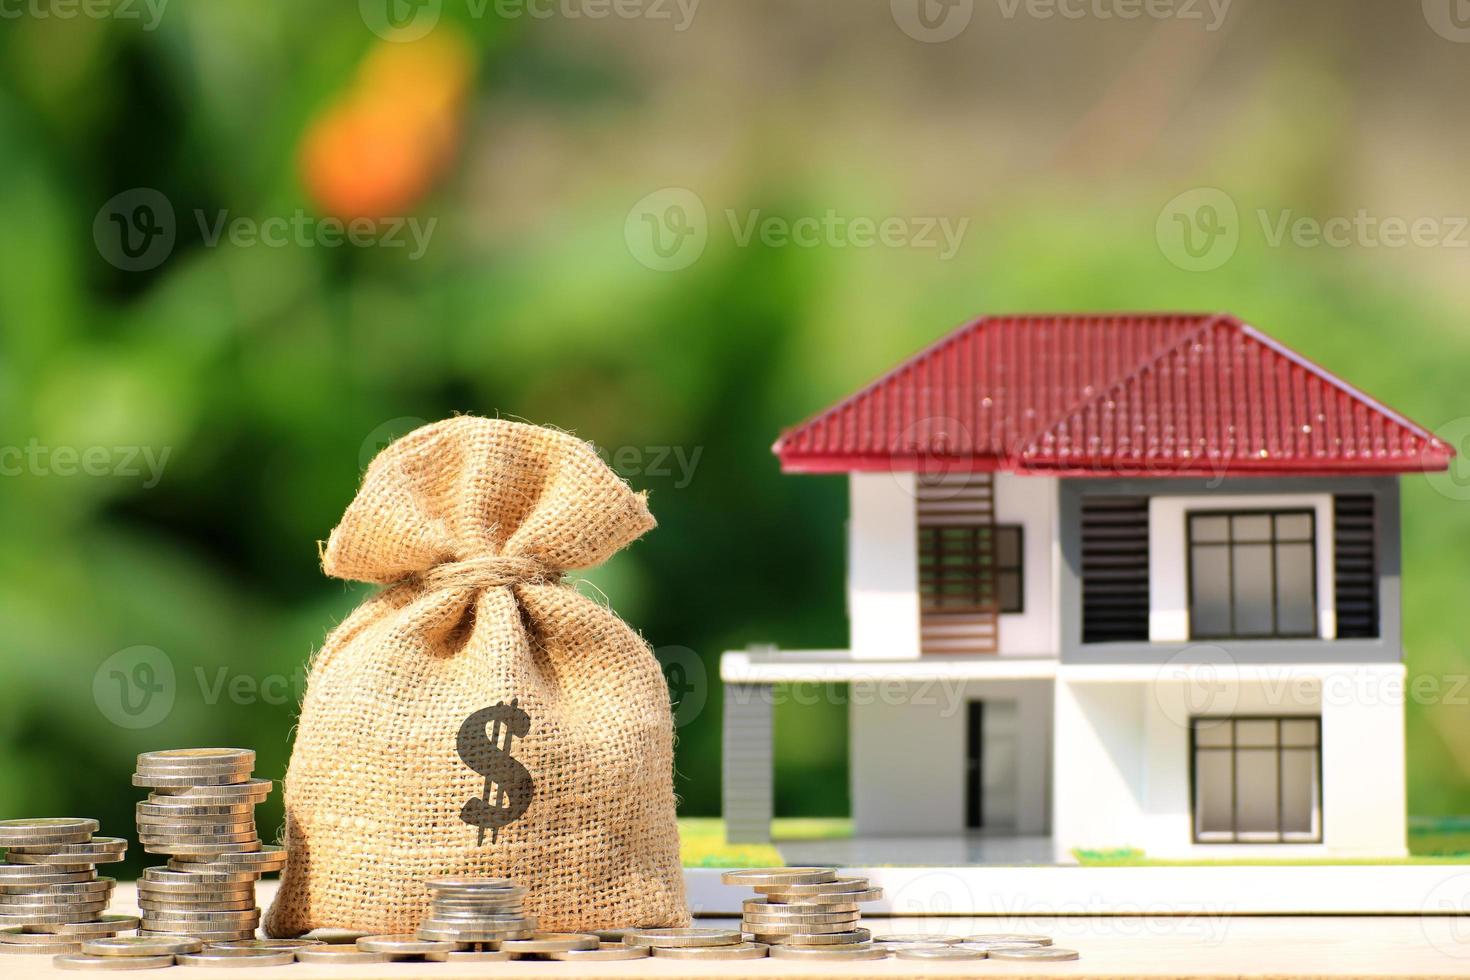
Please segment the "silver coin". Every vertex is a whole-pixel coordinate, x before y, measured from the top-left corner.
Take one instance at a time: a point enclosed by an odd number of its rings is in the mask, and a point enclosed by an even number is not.
[[[168,768],[172,767],[187,768],[219,766],[227,766],[232,768],[247,767],[254,768],[256,757],[254,750],[235,748],[186,748],[141,753],[136,758],[136,768]]]
[[[870,944],[854,944],[846,946],[771,946],[768,955],[773,958],[803,960],[873,960],[884,959],[889,955],[887,950]]]
[[[586,949],[568,950],[546,954],[548,959],[560,961],[588,961],[592,962],[603,961],[617,961],[646,958],[652,953],[652,947],[644,946],[631,946],[619,941],[600,941],[597,949]]]
[[[754,890],[762,894],[770,895],[775,894],[798,896],[837,894],[847,894],[871,890],[868,879],[856,877],[838,877],[834,874],[825,880],[813,882],[792,880],[781,880],[769,882],[749,883]]]
[[[144,870],[142,881],[151,885],[175,885],[195,887],[216,885],[253,884],[260,876],[258,872],[247,870],[213,870],[208,866],[200,864],[183,864],[189,870],[181,870],[171,867],[151,867]]]
[[[57,937],[48,937],[52,941],[42,944],[27,945],[7,944],[0,943],[0,954],[9,955],[44,955],[76,954],[80,952],[80,944],[76,942],[69,942],[59,941]]]
[[[849,931],[829,933],[816,933],[808,931],[794,931],[788,930],[769,933],[753,933],[754,940],[771,945],[817,945],[865,943],[872,939],[871,934],[865,927]]]
[[[922,933],[902,933],[900,934],[884,934],[873,937],[873,941],[879,943],[902,944],[954,945],[960,942],[960,938],[944,934]]]
[[[652,947],[652,954],[659,958],[684,959],[737,960],[764,958],[768,955],[769,945],[757,942],[743,942],[738,944],[692,947]]]
[[[0,899],[13,896],[62,895],[80,895],[111,891],[115,884],[115,878],[99,876],[92,872],[74,875],[80,880],[67,880],[36,884],[6,883],[0,885]],[[60,875],[64,878],[74,877],[71,875]]]
[[[238,818],[220,818],[216,817],[196,818],[162,817],[137,817],[135,821],[138,831],[153,834],[229,834],[250,831],[256,828],[253,816],[248,815]]]
[[[296,949],[294,954],[297,961],[303,963],[334,963],[358,965],[362,964],[390,962],[390,958],[384,954],[360,949],[354,944],[326,944]]]
[[[789,886],[835,882],[837,878],[836,870],[832,868],[804,867],[788,867],[784,868],[750,869],[724,872],[721,876],[722,883],[728,885],[739,885],[755,887],[768,886]]]
[[[274,871],[284,867],[288,859],[287,851],[283,847],[272,845],[263,845],[253,850],[223,852],[214,858],[185,854],[180,854],[170,861],[169,868],[173,870],[195,871],[197,865],[207,865],[211,867],[197,867],[202,872]]]
[[[508,940],[528,939],[535,935],[535,930],[497,930],[442,928],[425,925],[420,926],[415,934],[416,938],[426,941],[445,941],[457,944],[468,943],[481,943],[498,944]]]
[[[825,913],[812,913],[760,914],[747,910],[744,915],[744,923],[753,925],[791,924],[795,925],[816,924],[844,924],[856,922],[861,917],[859,912]]]
[[[140,923],[139,917],[125,914],[104,914],[87,921],[48,925],[24,926],[23,931],[33,933],[42,933],[71,936],[98,936],[136,929]]]
[[[513,954],[540,953],[549,953],[573,950],[594,950],[599,948],[599,941],[595,935],[575,933],[535,932],[529,938],[503,941],[500,946],[501,950]]]
[[[150,820],[156,819],[186,821],[210,820],[253,819],[255,805],[247,803],[204,805],[181,803],[159,803],[139,802],[135,808],[135,818]]]
[[[512,880],[503,878],[464,876],[436,876],[423,879],[423,883],[432,891],[466,891],[478,893],[485,891],[496,892],[513,891],[524,894],[525,888],[515,884]]]
[[[36,885],[91,880],[96,879],[96,869],[91,865],[40,866],[5,863],[0,863],[0,885]]]
[[[157,929],[139,928],[138,934],[144,936],[186,936],[199,939],[207,943],[255,938],[255,928],[228,929],[224,930],[211,930],[192,928],[179,928]]]
[[[393,934],[389,935],[371,936],[361,938],[356,941],[357,948],[364,951],[382,953],[390,955],[419,955],[453,951],[456,944],[450,941],[419,940],[414,934]]]
[[[211,944],[211,949],[240,949],[282,951],[293,951],[303,948],[325,945],[324,940],[310,939],[268,939],[257,939],[228,941]]]
[[[25,854],[53,856],[64,855],[79,855],[78,863],[88,862],[90,858],[80,856],[96,853],[103,854],[115,851],[126,851],[129,842],[124,838],[92,836],[88,841],[72,844],[55,844],[35,846],[10,845],[7,850],[10,855]]]
[[[601,929],[587,930],[592,934],[597,936],[599,940],[605,943],[621,943],[625,934],[628,932],[633,931],[633,927],[621,927],[609,929]]]
[[[210,787],[162,787],[153,789],[144,802],[154,805],[219,806],[257,805],[265,801],[273,790],[273,785],[270,780],[254,779],[242,783]]]
[[[988,953],[990,958],[998,960],[1021,961],[1067,961],[1079,959],[1078,951],[1052,946],[1044,947],[998,947],[990,949]]]
[[[857,918],[835,922],[804,922],[752,920],[748,916],[742,924],[745,931],[754,934],[770,935],[775,934],[799,934],[806,935],[839,934],[852,931],[856,926]]]
[[[81,951],[87,955],[100,956],[130,956],[153,955],[158,956],[197,952],[205,948],[202,941],[186,937],[166,937],[115,936],[84,940]]]
[[[55,968],[65,970],[131,971],[172,967],[175,962],[175,956],[100,957],[77,953],[56,956],[51,962]]]
[[[0,927],[53,926],[88,921],[105,909],[105,904],[98,906],[92,906],[85,909],[69,909],[63,912],[47,913],[26,912],[18,914],[0,914]]]
[[[986,958],[988,952],[978,949],[965,949],[957,946],[941,945],[901,944],[894,952],[897,957],[903,959],[977,960]]]
[[[498,961],[507,961],[513,958],[511,954],[500,951],[490,950],[455,950],[450,952],[425,954],[424,959],[430,962],[467,963]]]
[[[138,899],[139,908],[145,912],[159,912],[163,913],[182,912],[205,912],[209,911],[226,912],[246,911],[255,907],[255,898],[252,896],[246,899],[226,900],[182,900],[175,897],[161,901],[154,899]]]
[[[1001,933],[993,934],[978,934],[963,937],[962,942],[970,943],[1007,944],[1019,943],[1046,946],[1052,945],[1053,941],[1050,936],[1037,934]]]
[[[194,911],[178,909],[162,913],[145,913],[142,917],[146,925],[149,920],[163,920],[201,924],[204,928],[216,923],[223,923],[233,926],[237,924],[259,919],[260,909],[255,907],[245,910],[214,911],[204,910]]]
[[[138,838],[141,844],[233,844],[260,840],[254,827],[244,832],[202,833],[156,833],[151,831],[145,832],[140,828]]]
[[[249,770],[238,771],[215,774],[202,773],[198,774],[178,775],[135,772],[131,777],[132,786],[154,789],[187,789],[217,787],[231,785],[244,785],[249,781],[251,774]]]
[[[72,901],[60,904],[45,901],[26,903],[11,902],[0,907],[0,914],[11,917],[36,915],[65,914],[80,912],[100,912],[105,910],[109,902],[109,896],[103,895],[74,897]]]
[[[253,896],[255,892],[253,883],[238,885],[215,885],[209,886],[167,885],[139,881],[137,888],[138,895],[153,900],[236,900]]]
[[[0,895],[0,911],[12,906],[66,906],[81,902],[104,900],[111,894],[111,886],[109,882],[108,887],[89,892],[56,893],[44,891],[38,891],[29,893]]]
[[[733,945],[744,941],[740,932],[726,929],[700,928],[655,928],[628,930],[622,939],[625,944],[655,947],[675,947]]]
[[[31,947],[52,944],[77,944],[81,942],[81,937],[65,937],[49,933],[28,933],[17,927],[0,928],[0,945],[6,945],[24,947]]]
[[[168,854],[173,857],[196,857],[213,861],[215,857],[230,854],[254,852],[260,850],[262,846],[258,839],[244,842],[200,844],[190,843],[178,843],[154,844],[144,848],[152,853]]]
[[[295,951],[259,951],[243,949],[221,949],[212,947],[204,952],[178,955],[176,958],[179,966],[227,968],[234,967],[246,968],[290,965],[296,962]]]
[[[809,902],[803,899],[791,902],[778,902],[766,897],[745,899],[742,907],[744,912],[755,912],[759,914],[773,914],[786,911],[816,913],[860,912],[860,906],[854,902]]]
[[[14,838],[32,836],[50,836],[81,833],[88,837],[96,833],[100,827],[99,821],[92,818],[57,817],[53,818],[21,818],[0,820],[0,841],[4,841],[7,846],[14,842]]]

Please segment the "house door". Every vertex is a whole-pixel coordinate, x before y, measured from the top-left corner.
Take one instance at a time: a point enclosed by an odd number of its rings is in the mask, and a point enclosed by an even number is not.
[[[1016,830],[1017,825],[1018,785],[1019,715],[1017,702],[1011,698],[968,701],[966,721],[966,768],[965,777],[966,825],[968,829],[1004,832]]]

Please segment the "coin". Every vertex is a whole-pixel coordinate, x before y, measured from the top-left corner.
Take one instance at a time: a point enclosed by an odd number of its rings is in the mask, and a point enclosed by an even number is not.
[[[236,900],[253,896],[255,894],[253,884],[237,885],[192,886],[164,885],[157,883],[139,882],[137,889],[138,895],[153,900],[178,901]]]
[[[851,892],[840,895],[798,895],[784,896],[762,895],[757,898],[746,898],[744,904],[744,909],[763,908],[773,912],[788,908],[803,908],[813,912],[858,912],[858,902],[872,902],[873,898],[859,898],[865,892]],[[883,894],[882,889],[869,889],[879,893],[874,898],[882,898]]]
[[[149,929],[145,927],[138,930],[139,936],[186,936],[202,940],[207,943],[255,938],[255,928],[249,928],[218,930],[209,930],[194,928]]]
[[[250,898],[211,900],[182,900],[176,897],[168,898],[163,900],[140,898],[138,902],[140,909],[147,912],[168,912],[179,911],[200,912],[211,911],[226,912],[247,910],[255,907],[255,897]]]
[[[55,896],[68,899],[87,894],[111,892],[115,884],[115,879],[108,877],[97,877],[87,880],[23,886],[0,886],[0,901],[13,896]]]
[[[141,753],[137,756],[136,767],[140,770],[152,768],[207,768],[219,766],[254,768],[256,757],[255,752],[249,749],[229,748],[185,748]]]
[[[106,863],[122,860],[129,844],[126,839],[112,837],[94,837],[82,843],[39,845],[41,846],[9,846],[7,853],[7,861],[16,864],[54,864],[58,865]]]
[[[512,959],[512,955],[508,953],[494,950],[456,950],[444,953],[435,953],[425,954],[424,959],[431,962],[466,963],[473,962],[507,961]]]
[[[96,903],[85,908],[68,910],[59,912],[35,912],[27,911],[14,914],[0,913],[0,927],[47,925],[55,925],[86,921],[106,907],[106,903]]]
[[[476,892],[493,891],[493,892],[514,891],[524,895],[525,889],[509,879],[467,876],[434,876],[423,879],[423,883],[430,889],[437,892],[446,890]]]
[[[203,941],[186,937],[169,938],[159,937],[119,936],[85,940],[80,950],[87,955],[100,956],[117,956],[170,955],[197,952],[204,948]]]
[[[142,881],[150,887],[159,886],[188,885],[192,887],[237,884],[252,885],[259,877],[259,873],[249,870],[216,871],[203,864],[185,864],[186,870],[180,870],[170,867],[152,867],[145,869]]]
[[[996,960],[1057,961],[1079,960],[1079,954],[1074,950],[1050,946],[1045,947],[996,947],[988,951],[989,957]]]
[[[887,934],[875,936],[872,941],[880,943],[903,944],[953,945],[959,942],[959,938],[943,934],[926,934],[914,933],[912,934]]]
[[[819,924],[848,923],[858,921],[860,915],[857,911],[833,913],[814,912],[810,913],[779,913],[760,914],[747,909],[743,917],[746,924]]]
[[[0,943],[0,954],[16,955],[71,954],[80,952],[80,945],[75,942],[68,942],[58,941],[58,937],[48,937],[51,941],[41,944],[6,944]]]
[[[741,943],[743,938],[740,932],[724,929],[702,928],[655,928],[630,930],[623,935],[624,944],[657,947],[676,947],[730,945]]]
[[[599,940],[608,943],[622,943],[624,935],[628,932],[633,931],[633,927],[622,927],[610,929],[599,929],[589,930],[590,933],[597,936]]]
[[[294,951],[298,949],[316,946],[325,945],[324,940],[310,939],[252,939],[246,940],[229,941],[211,944],[211,949],[244,949],[278,951]]]
[[[194,786],[190,785],[154,788],[147,798],[147,803],[160,804],[213,805],[233,805],[264,802],[275,786],[271,780],[255,778],[234,784],[215,786]]]
[[[722,883],[728,885],[745,885],[751,887],[813,884],[834,882],[837,877],[835,869],[811,867],[788,867],[729,871],[722,874],[721,879]]]
[[[752,919],[747,916],[743,922],[744,931],[756,934],[778,934],[785,933],[809,935],[838,934],[849,932],[854,929],[857,921],[856,917],[837,922],[811,922],[801,921]]]
[[[0,886],[38,885],[93,880],[97,878],[96,869],[91,865],[42,866],[0,863]]]
[[[244,842],[230,843],[176,843],[158,844],[145,848],[155,853],[169,854],[173,857],[195,857],[212,861],[222,855],[259,851],[262,846],[258,839]]]
[[[241,833],[255,830],[253,815],[237,819],[227,818],[146,818],[141,816],[136,818],[136,825],[139,831],[151,834],[207,834],[211,835]]]
[[[978,949],[964,949],[956,946],[942,945],[902,944],[894,952],[897,957],[903,959],[932,959],[977,960],[986,958],[988,952]]]
[[[30,933],[43,933],[72,936],[90,936],[113,935],[118,932],[136,929],[140,923],[139,917],[125,914],[106,914],[87,921],[41,926],[24,926],[23,931]]]
[[[294,954],[296,961],[303,963],[329,963],[352,964],[385,963],[390,961],[389,957],[382,953],[359,949],[355,944],[326,944],[296,949]]]
[[[764,958],[768,955],[768,945],[757,942],[744,942],[737,944],[710,946],[684,947],[652,947],[654,957],[680,959],[737,960]]]
[[[56,893],[47,891],[38,891],[27,893],[0,895],[0,912],[15,906],[63,906],[105,899],[111,892],[110,882],[107,887],[89,892]]]
[[[236,771],[213,774],[209,773],[191,774],[164,774],[136,772],[131,776],[132,786],[154,789],[184,789],[217,787],[231,785],[244,785],[249,779],[251,773],[247,770]]]
[[[617,941],[600,941],[597,949],[581,949],[560,951],[547,954],[548,959],[563,961],[616,961],[645,958],[650,955],[652,947],[630,945]]]
[[[296,961],[295,951],[278,951],[211,948],[201,953],[181,954],[176,957],[179,966],[206,967],[261,967],[290,965]]]
[[[75,837],[79,843],[88,839],[99,830],[99,822],[91,818],[62,817],[58,818],[36,818],[0,820],[0,846],[23,846],[34,840],[40,839],[42,843],[62,843],[61,837]]]
[[[387,935],[363,937],[356,941],[357,948],[364,951],[382,953],[392,956],[411,955],[419,955],[454,951],[456,943],[445,941],[420,940],[412,934],[393,934]]]
[[[834,873],[831,877],[818,881],[781,880],[768,882],[758,882],[750,883],[752,888],[759,893],[769,895],[775,894],[803,896],[852,893],[871,890],[868,879],[855,877],[838,878]]]
[[[1044,946],[1050,946],[1053,941],[1051,937],[1039,934],[1027,934],[998,933],[994,934],[980,934],[963,937],[962,942],[995,944],[1028,943]]]
[[[548,953],[572,950],[594,950],[599,948],[599,940],[594,935],[575,933],[536,932],[528,938],[502,941],[500,950],[514,954],[539,953]]]
[[[197,871],[208,873],[252,871],[265,872],[280,870],[287,863],[288,853],[282,846],[264,845],[251,850],[222,852],[216,857],[200,856],[180,853],[170,860],[169,866],[171,870]],[[196,867],[200,865],[208,865],[208,867]]]
[[[139,819],[157,820],[155,819],[187,821],[219,819],[227,820],[253,818],[255,804],[243,803],[231,804],[202,805],[182,803],[159,803],[139,802],[135,808],[135,816]]]
[[[420,926],[415,935],[420,939],[427,941],[447,941],[455,943],[499,943],[510,940],[519,940],[528,939],[536,933],[533,929],[444,928],[425,923]]]
[[[58,943],[62,942],[79,943],[81,939],[73,937],[60,937],[53,933],[27,933],[20,927],[8,927],[0,930],[0,945],[32,946]]]
[[[870,944],[861,943],[844,946],[770,946],[769,956],[773,958],[811,960],[871,960],[884,959],[889,955],[887,950]]]
[[[260,910],[257,906],[246,910],[217,911],[176,909],[165,913],[144,913],[145,924],[149,919],[160,920],[164,919],[185,922],[198,923],[207,927],[215,923],[223,923],[232,926],[240,923],[259,919]]]
[[[800,931],[785,930],[768,933],[753,933],[755,941],[775,945],[809,945],[852,944],[866,942],[871,939],[871,933],[865,927],[848,931],[829,933],[816,933],[804,930]]]
[[[90,970],[113,971],[157,969],[174,966],[175,956],[100,957],[77,953],[57,956],[51,961],[54,967],[64,970]]]
[[[12,901],[0,906],[0,914],[10,916],[51,915],[72,912],[101,912],[108,906],[108,897],[105,893],[93,896],[74,896],[71,901],[59,904],[52,901],[21,902]],[[8,896],[14,900],[18,896]]]

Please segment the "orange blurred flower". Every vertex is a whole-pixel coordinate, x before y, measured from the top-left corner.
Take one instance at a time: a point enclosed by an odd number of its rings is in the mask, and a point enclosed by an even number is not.
[[[306,191],[323,211],[345,219],[402,215],[424,197],[453,161],[462,128],[464,99],[474,71],[473,52],[464,35],[445,26],[413,42],[380,41],[363,61],[350,86],[309,124],[300,146],[299,167]]]

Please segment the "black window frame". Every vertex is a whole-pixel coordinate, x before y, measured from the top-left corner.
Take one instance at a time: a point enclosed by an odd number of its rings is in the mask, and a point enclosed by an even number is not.
[[[1301,845],[1322,844],[1325,825],[1325,797],[1323,793],[1323,754],[1322,721],[1320,714],[1274,715],[1211,715],[1191,716],[1189,726],[1189,766],[1191,839],[1193,843],[1225,846],[1270,844]],[[1277,811],[1276,840],[1264,839],[1257,835],[1241,840],[1238,827],[1239,809],[1239,791],[1236,754],[1241,750],[1236,735],[1236,724],[1242,721],[1270,721],[1276,724],[1275,742],[1277,785],[1276,799]],[[1283,751],[1300,751],[1309,747],[1283,745],[1281,723],[1308,721],[1315,723],[1316,735],[1313,749],[1315,757],[1314,777],[1316,781],[1316,834],[1311,838],[1295,834],[1289,840],[1283,836]],[[1198,762],[1200,752],[1231,752],[1231,839],[1221,839],[1217,830],[1202,839],[1198,821],[1199,799]],[[1231,744],[1227,746],[1199,746],[1197,736],[1202,724],[1215,725],[1228,722],[1231,726]],[[1247,747],[1246,751],[1262,751],[1264,747]]]
[[[974,550],[977,564],[986,560],[986,547],[982,544],[985,532],[990,531],[989,554],[994,590],[994,612],[1007,615],[1025,613],[1025,539],[1024,526],[1019,524],[924,524],[918,530],[920,608],[923,614],[990,612],[992,607],[980,600],[978,584],[982,577],[976,574],[976,602],[969,605],[953,605],[933,604],[935,592],[926,587],[926,569],[933,567],[924,557],[932,553],[931,542],[941,539],[948,533],[965,532],[975,544]],[[1015,534],[1015,563],[1002,563],[1000,541],[1002,535]],[[1007,606],[1001,601],[1004,594],[1001,582],[1006,577],[1015,577],[1015,606]]]
[[[1190,640],[1247,640],[1318,639],[1321,631],[1318,533],[1316,509],[1311,507],[1285,507],[1280,508],[1228,509],[1190,509],[1185,512],[1185,568]],[[1233,569],[1235,558],[1234,549],[1238,544],[1250,546],[1268,545],[1270,549],[1272,570],[1272,596],[1271,611],[1273,628],[1270,633],[1235,633],[1237,617]],[[1194,557],[1196,548],[1216,548],[1225,548],[1229,563],[1226,577],[1230,584],[1229,600],[1231,633],[1202,633],[1197,630]],[[1311,549],[1311,628],[1303,632],[1283,632],[1279,629],[1280,607],[1279,577],[1277,567],[1278,547],[1283,544],[1308,544]],[[1270,537],[1264,541],[1236,542],[1234,538],[1235,519],[1242,517],[1269,517],[1271,522]],[[1226,518],[1227,534],[1225,541],[1195,541],[1193,521],[1197,518]],[[1307,516],[1311,529],[1307,538],[1281,538],[1277,531],[1278,518]]]

